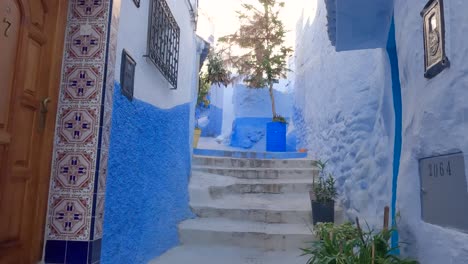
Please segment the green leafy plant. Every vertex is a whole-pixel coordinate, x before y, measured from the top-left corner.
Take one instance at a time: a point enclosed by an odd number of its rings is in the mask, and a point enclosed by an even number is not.
[[[285,117],[284,117],[280,115],[277,115],[273,117],[273,122],[279,122],[284,124],[288,124],[288,123]]]
[[[302,248],[303,256],[311,256],[306,264],[418,264],[416,260],[403,259],[391,253],[396,249],[390,246],[390,240],[392,233],[397,231],[394,229],[388,230],[384,229],[378,232],[370,231],[363,233],[359,225],[355,225],[348,223],[336,226],[331,223],[318,223],[314,229],[314,233],[319,240],[312,242],[308,248]]]
[[[228,86],[232,82],[231,73],[227,68],[223,58],[223,51],[218,51],[212,48],[208,55],[208,60],[206,77],[206,81],[213,85],[221,85]]]
[[[326,203],[334,201],[337,196],[337,191],[335,187],[336,182],[332,174],[327,175],[325,170],[327,162],[324,162],[320,160],[316,162],[316,167],[319,168],[319,175],[318,180],[313,182],[313,192],[315,196],[315,200],[320,203]]]
[[[292,52],[291,48],[285,46],[286,31],[282,22],[279,17],[279,13],[286,3],[276,0],[258,0],[258,5],[246,4],[242,4],[243,11],[238,13],[240,27],[238,31],[233,34],[220,38],[220,42],[227,44],[228,64],[236,69],[238,74],[244,77],[244,82],[251,88],[261,88],[268,87],[272,106],[272,115],[274,119],[277,115],[273,90],[273,85],[279,78],[286,78],[286,73],[289,71],[286,60]],[[232,47],[236,47],[236,53],[242,53],[236,56],[232,51]]]
[[[211,48],[208,54],[208,59],[206,65],[200,73],[199,83],[199,87],[197,100],[197,104],[201,106],[207,107],[211,104],[208,98],[207,98],[210,91],[212,85],[222,85],[227,86],[231,81],[231,73],[226,67],[223,58],[222,51],[218,51],[212,48]]]
[[[206,75],[202,75],[201,77],[200,75],[199,86],[197,101],[197,105],[202,106],[206,108],[207,107],[210,105],[210,102],[207,97],[210,91],[211,85],[209,81],[207,79]]]

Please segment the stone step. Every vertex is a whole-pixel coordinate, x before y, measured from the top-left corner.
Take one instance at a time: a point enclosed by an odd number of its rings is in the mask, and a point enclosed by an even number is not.
[[[246,248],[258,248],[266,250],[280,250],[297,249],[305,246],[306,244],[314,239],[313,233],[310,227],[304,224],[273,224],[231,220],[222,218],[198,218],[182,222],[179,226],[180,240],[183,245],[195,245],[234,246]]]
[[[212,167],[196,166],[192,166],[192,171],[208,173],[214,175],[218,175],[229,176],[244,179],[308,179],[312,182],[313,177],[317,177],[318,173],[318,169],[304,168],[258,168],[254,169],[250,168],[234,168]]]
[[[299,193],[307,193],[311,190],[312,184],[310,179],[240,179],[228,176],[212,175],[201,172],[193,172],[190,183],[190,188],[194,190],[206,191],[215,199],[231,194],[265,193],[272,194]]]
[[[266,179],[264,180],[252,180],[252,182],[239,182],[231,185],[225,186],[212,186],[208,189],[213,198],[217,198],[225,196],[231,194],[240,194],[263,193],[274,194],[297,193],[307,193],[312,189],[312,184],[309,180],[305,179],[275,180]]]
[[[264,159],[247,159],[239,158],[219,157],[215,157],[194,155],[193,160],[193,165],[201,167],[206,166],[210,167],[233,168],[308,168],[312,169],[315,168],[316,161],[308,159],[292,159],[286,160]]]
[[[244,151],[232,151],[222,150],[202,149],[197,148],[192,151],[194,155],[204,156],[219,157],[232,157],[236,158],[257,159],[296,159],[307,158],[308,154],[299,152],[266,152]]]
[[[257,222],[272,223],[308,224],[312,223],[310,202],[308,193],[301,194],[276,195],[266,194],[257,194],[231,195],[215,200],[204,202],[198,202],[193,200],[190,204],[193,212],[199,217],[208,218],[224,218],[234,220],[241,220]]]
[[[155,260],[149,262],[149,264],[306,264],[309,257],[305,256],[301,256],[302,252],[298,249],[294,249],[286,251],[266,251],[262,249],[252,248],[246,248],[222,246],[205,245],[199,246],[193,245],[191,246],[179,246],[170,250]]]

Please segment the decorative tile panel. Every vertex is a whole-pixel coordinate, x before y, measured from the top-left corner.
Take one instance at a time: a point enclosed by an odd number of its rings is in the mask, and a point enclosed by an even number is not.
[[[102,82],[103,66],[95,64],[87,65],[67,64],[64,69],[63,80],[64,85],[62,95],[62,102],[67,103],[78,103],[82,102],[91,103],[98,103],[99,101],[102,90]]]
[[[56,192],[64,192],[69,191],[83,193],[93,193],[94,181],[95,165],[93,162],[95,159],[95,154],[93,150],[71,151],[67,150],[57,151],[54,163],[54,168],[55,172],[52,184],[52,190]]]
[[[83,59],[87,61],[102,61],[105,57],[105,48],[107,36],[106,24],[102,23],[103,24],[75,24],[70,27],[66,42],[66,51],[65,58],[67,61],[71,61]]]
[[[116,56],[118,20],[120,11],[120,0],[69,0],[68,19],[65,34],[65,47],[63,59],[62,80],[58,108],[48,214],[48,222],[46,228],[45,258],[46,263],[94,263],[100,259],[100,241],[102,237],[105,193],[109,147]],[[110,24],[111,6],[114,8]]]
[[[84,195],[77,196],[57,195],[53,195],[50,200],[49,206],[50,210],[48,232],[49,239],[61,240],[65,239],[69,240],[71,238],[75,241],[84,241],[89,240],[92,196],[82,196]]]
[[[70,19],[84,20],[88,19],[97,20],[104,20],[107,18],[109,7],[109,0],[105,1],[106,0],[76,0],[78,1],[73,1],[71,9],[71,14]]]
[[[57,136],[58,138],[58,145],[63,146],[70,146],[77,145],[85,147],[89,147],[96,146],[97,131],[97,127],[99,120],[99,108],[95,107],[84,108],[80,107],[67,106],[61,108],[59,111],[59,118],[58,120],[59,124]]]

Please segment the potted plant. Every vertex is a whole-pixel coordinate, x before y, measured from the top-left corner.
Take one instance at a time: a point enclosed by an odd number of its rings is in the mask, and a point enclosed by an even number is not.
[[[310,194],[312,210],[312,214],[313,224],[315,225],[320,222],[324,223],[329,222],[334,223],[334,212],[335,200],[337,193],[335,186],[335,180],[331,174],[327,175],[325,169],[327,162],[317,161],[316,165],[319,169],[319,176],[317,180],[313,180],[312,190]]]
[[[357,217],[355,224],[347,223],[340,225],[335,225],[332,223],[323,223],[317,224],[314,228],[314,233],[318,240],[311,242],[309,246],[301,249],[304,256],[310,256],[306,264],[340,263],[359,264],[418,264],[419,262],[412,259],[407,259],[399,256],[394,252],[399,249],[399,245],[395,246],[391,244],[391,237],[397,230],[395,227],[391,229],[388,228],[388,213],[384,220],[384,228],[378,232],[370,229],[367,231],[362,230]]]
[[[268,88],[271,101],[272,115],[272,122],[267,124],[267,151],[286,151],[286,120],[276,113],[276,109],[273,85],[281,78],[286,78],[286,73],[289,71],[286,60],[292,52],[292,48],[285,46],[286,31],[282,22],[279,16],[281,8],[284,8],[285,3],[277,0],[258,0],[258,4],[242,4],[244,11],[238,13],[240,27],[238,31],[233,34],[220,38],[220,42],[227,45],[228,57],[227,61],[231,67],[235,68],[248,87],[256,89],[259,88]],[[236,46],[235,55],[231,51],[231,46]]]
[[[209,97],[212,84],[213,85],[223,85],[226,87],[230,81],[230,77],[231,73],[225,68],[223,62],[221,52],[217,52],[215,49],[211,48],[208,54],[208,60],[205,64],[205,67],[203,67],[199,74],[199,86],[197,98],[197,104],[195,112],[196,125],[194,133],[194,138],[193,145],[195,149],[198,145],[198,142],[201,136],[202,131],[198,123],[198,119],[199,119],[202,111],[209,109],[211,102]]]
[[[286,152],[286,141],[287,123],[286,119],[279,115],[275,115],[272,122],[267,123],[266,138],[266,150],[270,152]]]

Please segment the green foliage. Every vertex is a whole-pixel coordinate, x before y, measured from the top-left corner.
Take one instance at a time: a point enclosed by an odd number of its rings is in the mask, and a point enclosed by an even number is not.
[[[284,46],[286,31],[282,22],[278,16],[285,3],[277,0],[258,0],[258,5],[246,4],[242,4],[243,12],[237,12],[240,24],[239,30],[233,34],[225,36],[219,39],[221,43],[227,44],[228,64],[236,69],[238,74],[244,77],[244,82],[251,88],[260,88],[269,87],[272,105],[273,118],[276,114],[274,100],[274,96],[272,92],[274,80],[285,78],[288,71],[287,64],[287,59],[292,52],[292,48]],[[236,47],[236,53],[242,53],[236,56],[232,51],[232,47]]]
[[[320,223],[315,226],[315,235],[319,240],[311,243],[310,247],[302,249],[304,256],[311,256],[307,264],[400,264],[419,264],[415,260],[403,259],[390,253],[396,249],[391,247],[389,242],[393,232],[397,230],[383,230],[379,232],[368,231],[364,233],[356,226],[349,223],[337,226],[331,223]]]
[[[280,115],[277,115],[273,117],[273,122],[278,122],[286,124],[288,124],[287,119]]]
[[[217,85],[221,85],[228,86],[231,81],[231,72],[227,68],[223,60],[222,51],[218,51],[211,49],[208,55],[208,63],[207,68],[206,81],[212,85],[216,84]]]
[[[316,182],[313,186],[313,191],[317,202],[322,203],[327,203],[332,201],[336,198],[337,194],[337,192],[335,186],[335,180],[331,174],[329,174],[328,177],[319,177],[318,182]]]
[[[199,89],[198,93],[197,104],[205,107],[209,107],[210,101],[206,98],[210,91],[211,85],[222,85],[227,86],[231,82],[230,75],[231,77],[231,72],[227,70],[222,57],[222,52],[218,51],[214,49],[210,49],[208,56],[208,60],[204,69],[200,74],[199,85]]]
[[[199,105],[205,107],[205,108],[209,106],[210,102],[207,98],[207,96],[209,93],[211,86],[210,82],[207,80],[207,76],[205,75],[201,75],[200,78],[199,83],[199,87],[197,101],[197,105]]]
[[[319,176],[318,181],[313,183],[313,192],[315,196],[316,201],[320,203],[325,203],[333,201],[337,196],[337,191],[335,187],[335,180],[330,172],[327,176],[325,169],[327,162],[323,162],[320,160],[316,162],[316,165],[319,169]]]

